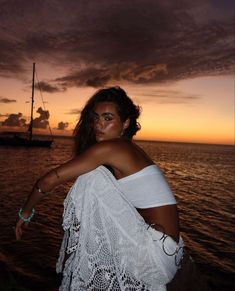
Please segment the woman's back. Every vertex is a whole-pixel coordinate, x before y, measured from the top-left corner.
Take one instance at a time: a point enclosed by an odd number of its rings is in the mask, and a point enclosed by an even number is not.
[[[175,199],[164,177],[159,169],[145,153],[144,151],[131,141],[122,139],[115,139],[117,140],[110,141],[113,153],[112,157],[110,159],[110,166],[112,167],[115,177],[119,181],[121,188],[129,201],[136,207],[138,211],[147,223],[151,225],[158,230],[166,234],[171,236],[174,240],[178,241],[179,235],[179,228],[178,213]],[[138,201],[137,205],[134,201]]]

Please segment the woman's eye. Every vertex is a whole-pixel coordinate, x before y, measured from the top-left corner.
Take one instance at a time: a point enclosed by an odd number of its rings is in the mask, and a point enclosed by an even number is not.
[[[104,117],[105,121],[111,121],[112,119],[112,117],[105,117],[105,119]]]

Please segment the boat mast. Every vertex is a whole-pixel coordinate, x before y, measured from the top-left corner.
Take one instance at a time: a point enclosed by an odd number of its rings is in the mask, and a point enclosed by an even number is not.
[[[32,140],[33,126],[33,116],[34,100],[34,87],[35,71],[35,63],[33,63],[33,70],[32,85],[32,91],[31,106],[31,116],[29,130],[30,134],[29,139]]]

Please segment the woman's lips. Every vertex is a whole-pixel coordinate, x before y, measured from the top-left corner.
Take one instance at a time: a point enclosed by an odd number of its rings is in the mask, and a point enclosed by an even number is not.
[[[100,136],[104,134],[104,133],[100,131],[96,131],[95,134],[96,136]]]

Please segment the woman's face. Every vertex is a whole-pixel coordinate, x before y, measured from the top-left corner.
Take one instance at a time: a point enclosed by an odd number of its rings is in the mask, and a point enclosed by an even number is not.
[[[98,142],[105,140],[109,140],[109,139],[121,137],[123,132],[125,128],[127,128],[129,124],[129,120],[122,122],[118,113],[116,104],[112,102],[102,102],[97,104],[94,110],[94,128],[96,140]]]

